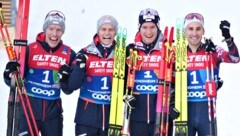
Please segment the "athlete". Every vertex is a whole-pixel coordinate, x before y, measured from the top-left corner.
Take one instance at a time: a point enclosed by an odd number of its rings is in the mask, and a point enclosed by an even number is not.
[[[69,73],[68,75],[68,80],[65,82],[61,82],[61,87],[65,93],[70,94],[75,90],[80,91],[76,112],[75,119],[75,132],[76,136],[82,135],[93,136],[107,136],[108,133],[109,121],[110,104],[111,96],[113,69],[114,59],[114,50],[116,43],[114,39],[116,35],[118,24],[117,20],[113,16],[109,15],[103,15],[97,22],[97,32],[93,38],[93,42],[78,52],[75,61],[77,63],[72,65],[71,70],[65,71]],[[70,69],[67,65],[63,65],[62,68]]]
[[[188,136],[195,136],[197,132],[198,136],[205,136],[211,133],[215,136],[216,134],[214,128],[210,133],[209,116],[208,98],[206,96],[205,84],[206,82],[206,67],[205,62],[207,59],[206,52],[210,52],[213,56],[214,74],[215,79],[218,79],[219,75],[220,64],[223,62],[230,63],[239,63],[239,55],[237,47],[234,42],[233,38],[230,34],[230,23],[225,20],[220,22],[220,27],[222,35],[225,39],[223,40],[227,42],[228,52],[219,46],[215,46],[211,41],[206,44],[202,43],[201,41],[203,37],[205,31],[204,26],[204,19],[202,15],[198,13],[191,13],[186,16],[184,22],[185,35],[186,35],[188,43],[187,50],[187,59],[188,63],[187,72],[187,76],[188,84],[187,82],[188,90]],[[212,124],[212,128],[214,127]]]
[[[60,95],[61,90],[60,89],[59,80],[67,80],[65,79],[60,79],[57,72],[62,73],[59,69],[63,63],[70,65],[74,59],[76,53],[68,46],[64,44],[61,38],[64,33],[65,29],[65,17],[63,13],[57,10],[53,10],[48,13],[45,18],[43,26],[43,31],[38,34],[36,38],[36,41],[28,45],[26,49],[26,54],[21,54],[26,56],[26,61],[24,68],[25,72],[24,79],[24,83],[28,94],[35,119],[38,128],[42,136],[62,136],[63,124],[63,119],[62,112],[63,112]],[[4,80],[7,85],[10,85],[10,78],[13,72],[17,71],[17,67],[21,65],[16,61],[9,61],[6,66],[4,73]],[[18,135],[30,136],[29,128],[26,119],[21,106],[21,111],[19,131]],[[30,117],[30,113],[28,116]]]
[[[155,124],[156,116],[156,102],[158,90],[158,82],[155,82],[159,79],[157,74],[161,72],[160,69],[160,63],[162,51],[160,46],[162,43],[162,35],[159,22],[160,18],[157,11],[153,9],[148,8],[141,11],[139,15],[139,30],[136,35],[135,39],[135,43],[127,45],[127,58],[130,54],[130,49],[136,50],[143,62],[141,66],[142,67],[138,66],[139,70],[136,70],[134,82],[133,95],[136,99],[136,104],[134,109],[132,110],[130,120],[130,136],[150,136],[154,135]],[[170,117],[169,122],[169,131],[168,135],[172,135],[172,120]],[[174,110],[169,111],[173,111],[172,115],[173,119],[180,115],[178,113],[174,114],[175,113]],[[138,63],[140,65],[140,59]]]

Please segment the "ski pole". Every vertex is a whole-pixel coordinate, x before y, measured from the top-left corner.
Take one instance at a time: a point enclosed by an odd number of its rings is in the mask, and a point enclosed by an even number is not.
[[[213,131],[212,124],[214,127],[215,136],[217,136],[216,123],[216,94],[217,96],[216,87],[216,83],[214,79],[214,68],[213,53],[211,52],[206,52],[206,55],[208,59],[206,62],[206,91],[206,95],[208,98],[208,105],[209,119],[210,135],[213,136]],[[212,41],[209,39],[205,39],[205,43],[208,44]]]

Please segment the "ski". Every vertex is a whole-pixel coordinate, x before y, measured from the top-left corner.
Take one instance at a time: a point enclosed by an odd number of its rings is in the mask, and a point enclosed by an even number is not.
[[[121,130],[123,125],[123,101],[124,87],[125,69],[126,49],[126,43],[127,31],[125,28],[123,29],[120,27],[119,26],[117,33],[116,45],[115,49],[114,58],[114,62],[113,75],[112,86],[111,99],[110,112],[109,125],[108,136],[118,136],[121,134]]]
[[[184,34],[183,27],[183,23],[181,19],[179,17],[176,21],[176,29],[177,27],[176,34],[176,42],[175,69],[175,107],[179,112],[180,110],[180,115],[175,121],[175,136],[186,136],[188,135],[187,120],[188,113],[187,108],[187,42],[186,37]]]
[[[20,69],[21,72],[23,76],[24,74],[25,56],[26,52],[27,40],[28,26],[29,12],[30,4],[30,0],[19,0],[18,12],[16,20],[15,36],[14,43],[16,55],[17,59],[21,66]],[[20,55],[23,54],[25,55]]]
[[[170,32],[170,34],[168,38],[168,42],[166,43],[165,44],[166,47],[165,52],[166,52],[165,57],[165,72],[164,81],[165,81],[163,94],[163,98],[162,113],[163,113],[161,119],[161,135],[165,135],[166,136],[168,135],[169,121],[169,114],[170,98],[171,94],[170,92],[172,85],[173,70],[174,58],[174,49],[173,45],[174,39],[174,27],[171,27]]]
[[[11,135],[17,136],[18,134],[18,130],[20,111],[20,102],[23,109],[27,122],[30,132],[31,136],[33,136],[37,135],[38,136],[38,131],[34,116],[33,115],[32,109],[27,94],[26,89],[24,85],[23,76],[20,70],[20,67],[18,67],[18,71],[17,72],[13,74],[11,81],[10,92],[9,98],[8,117],[8,121],[7,136],[13,136]],[[18,61],[15,49],[13,46],[12,41],[9,34],[8,29],[5,23],[4,16],[2,12],[2,6],[1,4],[0,11],[0,32],[10,61]],[[20,0],[19,3],[19,9],[23,8],[22,6],[26,5],[25,4],[29,6],[29,2],[28,0],[24,2],[25,1]],[[30,118],[27,113],[30,113],[33,124],[30,123]],[[19,42],[22,44],[26,45],[26,42]],[[18,15],[21,15],[20,11],[19,11]],[[17,92],[16,93],[15,86],[16,85]],[[32,127],[32,126],[33,125],[34,129],[34,131]],[[24,99],[25,100],[27,101],[25,103]],[[25,57],[25,53],[23,56]],[[34,132],[32,132],[35,131],[35,135]]]
[[[31,135],[39,135],[38,130],[38,128],[35,119],[27,93],[26,88],[25,89],[23,78],[24,74],[25,58],[27,43],[28,24],[29,17],[30,1],[31,0],[19,0],[18,11],[16,22],[15,36],[14,43],[14,47],[16,55],[16,58],[20,64],[20,69],[19,73],[21,73],[21,76],[19,77],[21,82],[20,86],[22,87],[22,91],[24,95],[23,95],[25,99],[25,102],[29,111],[28,114],[26,111],[26,113],[24,112],[26,118],[29,118],[28,125]],[[33,122],[30,122],[30,118],[31,120]],[[31,115],[30,116],[30,117],[27,116]]]
[[[168,124],[169,116],[168,118],[169,111],[170,95],[170,91],[172,79],[173,58],[174,53],[173,48],[173,47],[174,27],[171,27],[169,35],[168,32],[168,27],[165,27],[164,32],[161,49],[162,50],[161,55],[161,61],[159,62],[160,66],[158,78],[159,78],[158,84],[158,89],[156,105],[156,114],[155,129],[154,136],[167,136],[168,134]]]

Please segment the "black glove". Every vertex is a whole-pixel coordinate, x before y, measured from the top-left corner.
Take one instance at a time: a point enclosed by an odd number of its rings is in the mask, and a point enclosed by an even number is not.
[[[210,52],[214,53],[212,52],[216,52],[216,46],[214,44],[211,40],[212,39],[205,39],[205,51],[210,53]]]
[[[219,77],[218,76],[217,83],[217,90],[218,90],[222,87],[223,83],[223,80]]]
[[[222,35],[225,39],[229,39],[231,37],[230,32],[230,24],[227,20],[223,20],[222,22],[221,20],[220,26],[221,32],[222,30]]]
[[[131,109],[134,109],[136,106],[136,98],[132,95],[124,95],[123,100]]]
[[[16,60],[12,60],[10,61],[6,64],[6,68],[4,72],[4,78],[11,80],[10,79],[12,73],[17,71],[18,69],[16,68],[20,66],[20,65]]]
[[[170,117],[174,120],[178,118],[180,116],[180,112],[173,106],[170,106],[169,109],[169,113]]]
[[[60,68],[58,72],[59,78],[61,83],[62,82],[66,82],[69,76],[69,73],[70,69],[68,65],[67,64],[63,64]]]
[[[86,67],[86,56],[83,54],[78,54],[76,57],[76,64],[80,69],[81,67],[81,69]]]

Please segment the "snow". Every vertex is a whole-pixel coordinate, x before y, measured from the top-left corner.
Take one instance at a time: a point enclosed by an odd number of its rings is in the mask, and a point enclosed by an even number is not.
[[[105,14],[110,14],[116,17],[120,25],[127,28],[128,32],[128,36],[127,43],[132,42],[138,29],[138,15],[140,11],[145,8],[150,7],[158,10],[161,19],[160,24],[162,30],[166,25],[171,26],[175,25],[175,19],[179,17],[183,17],[190,12],[198,12],[203,14],[205,18],[205,37],[213,37],[213,42],[216,44],[226,48],[226,44],[221,42],[222,38],[219,26],[220,21],[225,19],[231,22],[231,33],[239,49],[240,47],[240,41],[239,37],[240,25],[239,26],[240,20],[237,10],[239,10],[237,1],[231,0],[222,3],[218,0],[205,1],[201,0],[196,0],[192,1],[186,0],[164,0],[148,0],[147,2],[143,0],[90,0],[86,1],[82,0],[43,0],[39,1],[35,0],[31,2],[29,24],[28,42],[34,41],[36,36],[42,29],[43,21],[48,11],[55,9],[61,10],[66,16],[66,31],[63,37],[63,41],[70,46],[77,52],[81,48],[92,42],[92,38],[96,31],[96,23],[98,18]],[[218,93],[217,108],[218,130],[218,136],[235,136],[239,135],[240,131],[237,126],[239,120],[240,110],[237,106],[239,102],[238,96],[240,95],[239,87],[238,87],[240,72],[239,73],[240,64],[221,64],[220,76],[224,81],[224,85]],[[0,79],[1,92],[0,97],[0,134],[1,136],[6,134],[7,115],[7,101],[9,93],[9,88],[4,84],[2,74],[8,60],[5,49],[0,49],[0,54],[1,58]],[[69,95],[62,94],[64,113],[64,131],[63,129],[64,136],[74,136],[74,121],[78,92],[74,92],[73,94]]]

